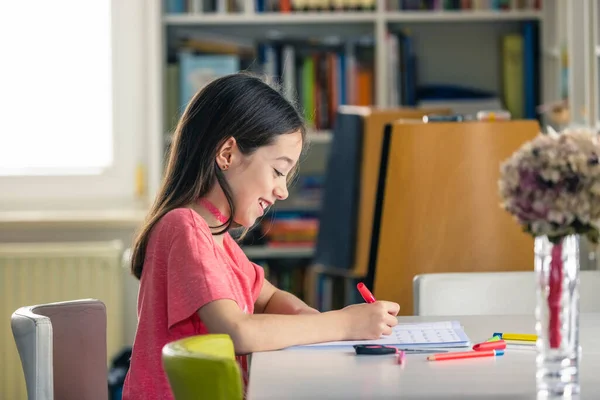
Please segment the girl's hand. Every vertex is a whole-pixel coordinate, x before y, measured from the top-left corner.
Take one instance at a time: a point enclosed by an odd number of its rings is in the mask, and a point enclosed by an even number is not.
[[[359,304],[346,307],[338,312],[343,314],[345,322],[344,335],[344,340],[366,340],[379,339],[381,335],[388,335],[392,333],[392,327],[397,324],[396,316],[401,308],[397,303],[385,301],[377,301],[370,304]]]
[[[303,308],[297,313],[300,314],[320,314],[320,311],[317,310],[311,307],[307,307],[309,306]]]

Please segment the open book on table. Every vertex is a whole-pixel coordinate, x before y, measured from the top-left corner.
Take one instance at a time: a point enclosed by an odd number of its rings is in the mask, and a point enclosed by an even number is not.
[[[469,339],[461,325],[458,321],[446,321],[442,322],[412,323],[401,323],[395,326],[391,335],[384,335],[380,338],[375,340],[345,341],[339,341],[319,343],[301,346],[295,346],[291,348],[337,347],[348,346],[350,347],[358,344],[372,344],[392,346],[405,348],[418,347],[434,347],[438,348],[453,347],[469,347],[471,343]]]

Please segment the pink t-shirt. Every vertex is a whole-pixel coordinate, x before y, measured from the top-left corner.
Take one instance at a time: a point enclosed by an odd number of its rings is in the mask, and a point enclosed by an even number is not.
[[[169,212],[156,224],[151,233],[146,253],[138,298],[138,326],[133,346],[130,369],[126,377],[123,392],[123,400],[148,399],[174,399],[165,373],[162,366],[161,354],[164,344],[186,337],[209,333],[196,312],[205,304],[220,299],[231,299],[236,301],[242,311],[251,314],[263,284],[264,272],[261,267],[250,262],[241,249],[228,233],[224,238],[224,249],[215,244],[206,221],[191,209],[179,208]],[[247,371],[246,356],[238,357],[244,377],[247,383]]]

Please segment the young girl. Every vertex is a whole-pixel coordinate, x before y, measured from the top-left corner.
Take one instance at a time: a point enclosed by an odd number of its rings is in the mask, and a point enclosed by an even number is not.
[[[289,293],[277,289],[265,279],[263,269],[249,260],[228,232],[231,227],[251,227],[276,201],[288,198],[287,182],[295,171],[305,142],[305,128],[298,112],[282,95],[259,79],[245,74],[234,74],[213,81],[194,97],[185,111],[175,133],[163,183],[146,221],[133,245],[132,272],[140,281],[138,300],[138,326],[134,342],[130,368],[124,384],[123,399],[173,399],[169,384],[162,367],[161,352],[165,344],[185,337],[210,333],[230,334],[246,383],[247,373],[245,354],[325,341],[373,339],[390,333],[400,306],[385,301],[350,306],[340,310],[320,313]]]

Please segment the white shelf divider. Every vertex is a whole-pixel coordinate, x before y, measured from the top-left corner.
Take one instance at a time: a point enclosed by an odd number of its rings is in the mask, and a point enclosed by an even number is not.
[[[182,25],[204,26],[215,25],[234,25],[241,24],[262,25],[267,24],[271,25],[292,24],[335,24],[339,25],[350,23],[374,23],[379,20],[388,23],[402,22],[406,23],[413,22],[450,22],[461,23],[484,22],[498,22],[532,20],[543,20],[543,12],[535,10],[491,11],[483,11],[475,10],[473,11],[388,11],[380,13],[367,11],[361,12],[320,12],[262,13],[202,14],[195,13],[175,14],[168,14],[163,17],[163,22],[167,25],[173,26]]]
[[[163,22],[168,25],[224,25],[251,24],[255,25],[274,24],[281,25],[286,24],[335,24],[339,25],[349,23],[373,23],[376,19],[376,14],[373,12],[327,12],[319,13],[315,12],[297,13],[276,13],[262,13],[246,14],[242,13],[222,14],[171,14],[163,17]]]
[[[314,254],[314,247],[298,247],[294,246],[284,247],[255,246],[243,246],[243,250],[247,257],[255,259],[260,258],[311,258]]]
[[[593,48],[593,55],[591,58],[591,73],[589,86],[592,88],[592,99],[590,121],[594,122],[596,129],[598,129],[598,124],[600,120],[600,58],[600,33],[598,25],[600,21],[600,0],[592,0],[590,6],[590,13],[589,17],[592,30],[591,35],[591,45]]]
[[[563,3],[558,0],[546,0],[542,12],[544,22],[542,25],[540,35],[540,48],[542,55],[540,61],[542,66],[541,71],[542,78],[541,97],[542,104],[547,104],[557,102],[562,99],[561,77],[562,73],[562,67],[563,45],[566,44],[566,19],[565,15],[566,11]]]
[[[333,135],[332,131],[328,130],[324,130],[322,131],[314,132],[310,132],[307,134],[309,142],[312,144],[327,144],[331,142]]]
[[[461,23],[484,22],[499,22],[529,20],[540,20],[543,16],[541,11],[520,10],[508,11],[482,11],[476,10],[470,11],[399,11],[387,12],[384,17],[386,22],[450,22]]]
[[[593,106],[593,88],[589,87],[592,72],[592,60],[595,56],[589,52],[593,47],[591,44],[593,28],[590,25],[590,20],[591,4],[590,0],[568,1],[567,3],[566,15],[567,19],[567,44],[569,51],[568,57],[569,73],[569,105],[572,123],[594,126],[596,118],[591,117],[597,113]]]

